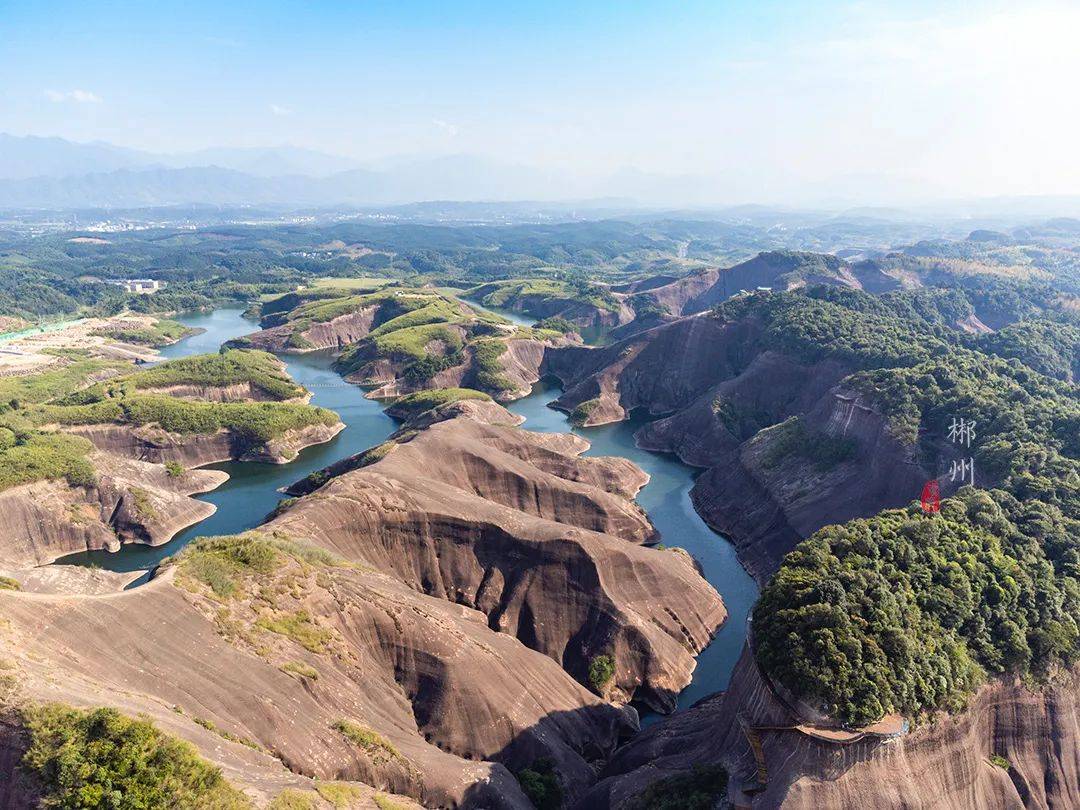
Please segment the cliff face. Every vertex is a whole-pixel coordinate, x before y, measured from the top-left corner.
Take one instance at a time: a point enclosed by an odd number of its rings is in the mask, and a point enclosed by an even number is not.
[[[245,346],[278,354],[325,350],[339,350],[366,337],[373,328],[380,306],[370,305],[327,321],[312,323],[310,327],[299,332],[300,342],[293,338],[296,325],[289,323],[264,329],[246,336],[242,340]]]
[[[578,439],[533,434],[508,425],[514,419],[496,404],[470,401],[456,404],[446,420],[396,444],[377,462],[336,477],[269,523],[267,527],[305,538],[378,570],[389,571],[418,591],[479,609],[491,625],[552,657],[583,682],[593,657],[608,654],[616,661],[616,673],[607,693],[625,701],[633,695],[664,711],[672,707],[676,693],[688,683],[695,653],[703,648],[724,618],[723,604],[686,557],[637,546],[656,537],[645,514],[627,498],[645,482],[642,472],[624,460],[577,458],[585,444]]]
[[[128,713],[146,713],[164,729],[190,740],[262,804],[284,786],[311,786],[310,778],[354,780],[412,797],[426,806],[526,809],[531,806],[511,773],[548,759],[570,801],[595,781],[594,764],[637,728],[636,711],[620,704],[635,696],[667,709],[688,680],[695,656],[724,619],[723,604],[686,556],[643,546],[656,532],[631,499],[647,478],[626,460],[580,457],[587,444],[575,435],[531,434],[514,426],[515,418],[492,402],[466,401],[446,406],[400,433],[382,459],[334,477],[268,522],[259,541],[277,543],[274,566],[253,568],[226,593],[214,594],[184,558],[139,589],[96,598],[0,592],[1,634],[12,654],[23,699],[115,706]],[[598,655],[611,655],[616,674],[598,687],[610,703],[585,686],[589,663]],[[344,720],[367,730],[358,744],[332,728]],[[297,550],[305,540],[345,558]]]
[[[864,738],[845,744],[824,742],[789,726],[793,719],[762,678],[749,653],[745,651],[735,670],[730,689],[648,729],[618,751],[601,773],[601,782],[577,803],[576,808],[629,807],[640,792],[655,780],[712,764],[722,765],[730,773],[729,798],[735,805],[762,810],[773,808],[860,810],[867,807],[918,810],[1006,809],[1072,807],[1080,803],[1080,681],[1075,673],[1065,673],[1050,688],[1035,694],[1016,682],[997,682],[979,691],[963,714],[944,716],[897,739]],[[758,781],[758,766],[744,724],[761,743],[767,778],[764,791],[748,794],[742,790]],[[1008,769],[993,764],[991,756],[1003,757],[1009,764]]]
[[[570,412],[586,409],[585,425],[624,419],[634,408],[670,415],[647,424],[637,434],[638,443],[647,449],[675,453],[686,463],[705,468],[691,492],[695,507],[708,524],[733,538],[745,566],[761,581],[768,578],[790,547],[822,526],[898,506],[918,497],[923,484],[931,475],[917,465],[914,448],[894,438],[885,419],[842,384],[851,370],[834,361],[808,363],[771,349],[753,317],[726,324],[704,315],[683,318],[600,350],[572,348],[549,351],[544,370],[561,378],[566,386],[556,405]],[[810,452],[800,454],[798,445],[817,439],[846,448],[827,468]],[[802,440],[784,435],[798,429]],[[798,422],[781,425],[794,416]]]
[[[95,452],[90,461],[101,471],[95,488],[72,487],[61,481],[43,481],[0,491],[0,508],[5,518],[0,525],[0,568],[27,586],[26,575],[33,566],[44,565],[62,556],[81,551],[105,549],[117,550],[122,542],[141,542],[157,545],[165,542],[181,530],[204,519],[214,512],[214,506],[188,496],[216,488],[228,477],[223,471],[191,470],[176,478],[170,477],[160,465]]]
[[[68,431],[87,439],[104,453],[160,464],[176,462],[186,467],[197,467],[228,460],[251,461],[280,464],[287,463],[304,447],[329,441],[345,427],[342,422],[330,426],[318,424],[288,432],[268,442],[254,445],[240,442],[226,430],[220,430],[211,434],[185,434],[171,433],[153,425],[139,426],[109,424],[78,426],[72,427]]]
[[[780,251],[762,253],[747,261],[728,268],[707,268],[673,280],[660,277],[665,283],[654,284],[648,281],[627,290],[627,301],[637,312],[635,319],[622,324],[612,335],[617,339],[623,339],[631,335],[662,324],[680,316],[704,312],[743,290],[752,291],[763,286],[779,292],[812,285],[843,286],[875,293],[898,289],[902,286],[900,281],[872,262],[849,263],[834,256],[824,254]]]

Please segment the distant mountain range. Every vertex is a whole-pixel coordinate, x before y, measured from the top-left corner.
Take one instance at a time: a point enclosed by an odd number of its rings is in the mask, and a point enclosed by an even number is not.
[[[299,147],[215,148],[183,153],[154,153],[101,142],[79,143],[56,137],[16,136],[0,133],[0,211],[157,208],[168,206],[270,206],[280,208],[380,207],[430,201],[516,202],[522,200],[587,205],[616,200],[623,209],[637,204],[658,207],[712,207],[734,199],[752,199],[769,193],[752,174],[735,168],[724,174],[661,175],[627,167],[609,174],[548,170],[469,155],[400,158],[365,164],[353,159]],[[947,217],[974,218],[1080,216],[1080,197],[1032,197],[909,203],[898,208],[882,208],[879,203],[898,193],[886,177],[860,179],[861,186],[836,193],[822,186],[810,200],[830,197],[830,204],[803,201],[802,210],[830,211],[871,220],[904,220]],[[741,206],[727,211],[753,222],[759,210],[766,219],[774,219],[776,207]]]
[[[575,197],[575,182],[567,176],[467,155],[395,160],[380,166],[363,166],[357,161],[299,147],[221,148],[174,154],[158,154],[101,143],[77,143],[58,138],[22,137],[0,134],[0,208],[93,208],[148,207],[199,203],[217,205],[386,205],[428,200],[479,200],[566,199]],[[584,192],[585,184],[577,183],[577,190]]]

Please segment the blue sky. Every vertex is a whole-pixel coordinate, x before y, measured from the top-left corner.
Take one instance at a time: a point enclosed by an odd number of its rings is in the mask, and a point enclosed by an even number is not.
[[[105,141],[152,150],[175,151],[217,146],[300,145],[370,161],[401,155],[473,153],[522,164],[601,174],[630,167],[650,173],[707,175],[745,195],[777,200],[848,184],[888,182],[900,194],[1080,193],[1080,163],[1073,158],[1080,120],[1074,84],[1080,65],[1074,38],[1080,19],[1077,3],[763,2],[328,3],[322,2],[201,3],[0,2],[0,131]]]

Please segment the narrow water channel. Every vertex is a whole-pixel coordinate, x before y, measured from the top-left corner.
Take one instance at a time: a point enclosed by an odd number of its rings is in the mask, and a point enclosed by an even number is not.
[[[701,563],[706,578],[722,596],[730,616],[716,638],[699,657],[692,683],[680,694],[679,707],[684,709],[710,693],[726,688],[743,643],[747,615],[757,597],[757,586],[738,562],[733,546],[706,526],[693,509],[688,495],[697,471],[672,456],[645,451],[635,446],[633,434],[646,420],[637,415],[625,422],[582,430],[571,426],[566,415],[546,406],[559,395],[558,387],[543,381],[535,385],[530,395],[509,405],[509,410],[524,417],[526,429],[543,432],[575,432],[592,442],[588,455],[616,455],[631,459],[649,474],[650,480],[637,497],[660,532],[663,544],[684,547]],[[290,376],[313,392],[312,403],[338,412],[347,427],[328,443],[304,449],[294,461],[285,465],[231,462],[211,466],[229,473],[230,479],[218,489],[197,497],[216,506],[218,512],[159,547],[131,544],[114,553],[102,551],[74,554],[57,561],[61,564],[95,565],[116,572],[148,571],[133,586],[146,580],[152,567],[196,537],[238,533],[258,526],[284,496],[280,490],[311,472],[383,442],[397,427],[377,401],[365,399],[363,389],[346,383],[331,369],[332,357],[327,353],[282,356]],[[206,330],[162,350],[164,360],[216,351],[225,341],[253,331],[257,325],[243,318],[239,309],[177,316],[184,324]],[[518,313],[498,312],[523,326],[532,322]],[[655,718],[643,715],[643,724]]]
[[[289,464],[277,465],[248,462],[228,462],[207,466],[229,473],[229,479],[217,489],[197,497],[216,506],[218,510],[207,519],[179,533],[168,543],[155,547],[138,544],[124,545],[119,552],[94,551],[70,555],[57,561],[61,564],[95,565],[108,570],[122,572],[146,570],[148,574],[131,584],[137,586],[150,577],[148,572],[164,558],[176,553],[194,537],[239,533],[258,526],[285,496],[280,490],[311,472],[318,470],[337,460],[360,452],[380,443],[396,429],[395,422],[383,412],[383,404],[365,398],[363,389],[346,383],[331,367],[334,358],[327,352],[301,355],[282,355],[288,372],[296,382],[312,391],[312,404],[331,409],[339,414],[346,426],[331,442],[306,448]],[[223,342],[257,330],[257,324],[242,317],[241,310],[217,310],[212,313],[200,313],[177,316],[176,320],[205,331],[167,347],[162,352],[163,360],[218,351]]]

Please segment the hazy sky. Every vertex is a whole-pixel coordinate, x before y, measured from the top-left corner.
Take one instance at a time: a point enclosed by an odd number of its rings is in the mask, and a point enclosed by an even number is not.
[[[1080,193],[1080,3],[1040,2],[610,2],[220,2],[206,3],[0,2],[0,131],[105,141],[159,151],[291,143],[371,161],[394,155],[467,153],[596,175],[629,167],[649,173],[706,175],[759,200],[798,199],[877,184],[907,196]]]

